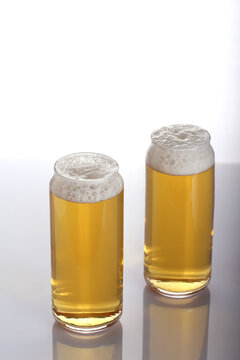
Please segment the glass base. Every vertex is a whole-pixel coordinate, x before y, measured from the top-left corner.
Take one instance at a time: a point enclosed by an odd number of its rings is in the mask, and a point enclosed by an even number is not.
[[[203,280],[195,281],[187,281],[165,280],[161,280],[151,279],[144,275],[146,283],[156,292],[164,296],[174,298],[184,298],[189,297],[194,295],[198,292],[204,289],[209,284],[210,280],[210,276]]]
[[[53,309],[53,315],[55,319],[60,325],[73,332],[80,333],[89,333],[98,332],[103,330],[112,325],[117,321],[118,321],[121,316],[122,312],[122,310],[115,311],[115,312],[111,314],[107,314],[106,316],[98,317],[93,317],[85,318],[87,317],[77,318],[70,318],[63,315],[58,315]]]

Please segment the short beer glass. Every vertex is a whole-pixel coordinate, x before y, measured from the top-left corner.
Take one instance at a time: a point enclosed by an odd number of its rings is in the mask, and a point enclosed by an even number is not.
[[[144,273],[146,281],[153,289],[167,296],[180,297],[188,296],[207,286],[211,275],[211,263],[213,228],[214,194],[214,151],[210,144],[210,134],[205,130],[195,125],[172,125],[153,132],[151,136],[152,142],[146,157],[146,193],[145,226],[145,246]]]
[[[51,243],[52,285],[52,306],[54,317],[58,322],[72,331],[89,332],[103,329],[113,323],[120,317],[122,310],[123,255],[123,180],[118,171],[118,163],[108,156],[94,153],[78,153],[65,156],[56,162],[54,175],[50,182]]]

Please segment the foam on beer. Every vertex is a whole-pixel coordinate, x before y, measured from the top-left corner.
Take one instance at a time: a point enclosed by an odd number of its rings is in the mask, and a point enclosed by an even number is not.
[[[90,203],[102,201],[113,197],[120,193],[123,187],[122,177],[118,174],[118,165],[116,161],[109,157],[101,154],[91,153],[77,153],[62,157],[55,163],[55,175],[50,184],[51,191],[57,196],[65,200],[81,203]]]
[[[210,135],[206,130],[194,125],[185,125],[179,124],[161,128],[153,132],[151,136],[153,145],[149,149],[147,157],[147,164],[154,169],[161,172],[172,175],[191,175],[205,171],[211,167],[214,163],[214,153],[212,148],[210,145]]]

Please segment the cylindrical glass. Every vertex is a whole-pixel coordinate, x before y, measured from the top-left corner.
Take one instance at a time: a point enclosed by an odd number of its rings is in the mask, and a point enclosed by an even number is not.
[[[214,152],[210,144],[210,135],[206,130],[192,125],[173,125],[168,127],[164,127],[152,133],[152,143],[148,151],[146,159],[146,206],[145,229],[145,250],[144,273],[146,281],[153,289],[167,296],[183,297],[190,295],[203,288],[208,284],[211,274],[211,262],[213,227],[214,195]]]
[[[123,180],[118,171],[118,165],[115,160],[107,156],[94,153],[78,153],[63,157],[56,162],[54,175],[50,182],[51,243],[52,285],[52,307],[54,316],[59,323],[71,330],[83,332],[100,330],[115,322],[121,314],[122,310],[123,255]]]

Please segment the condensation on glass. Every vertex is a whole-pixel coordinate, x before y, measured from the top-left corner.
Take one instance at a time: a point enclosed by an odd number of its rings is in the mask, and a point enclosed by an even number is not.
[[[145,248],[144,273],[146,281],[153,289],[167,296],[183,297],[191,295],[208,285],[211,275],[211,267],[214,200],[214,152],[210,144],[210,135],[205,129],[192,125],[172,125],[160,129],[152,133],[152,143],[148,151],[146,159],[146,198],[145,221]]]
[[[123,262],[123,180],[118,171],[118,165],[115,160],[107,156],[94,153],[78,153],[63,157],[56,162],[54,175],[50,182],[51,243],[52,285],[52,308],[55,319],[64,326],[73,331],[86,332],[101,330],[113,323],[120,317],[122,310]]]

